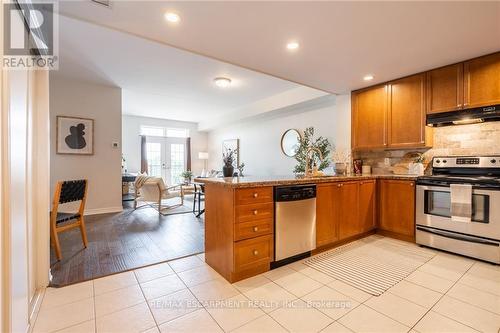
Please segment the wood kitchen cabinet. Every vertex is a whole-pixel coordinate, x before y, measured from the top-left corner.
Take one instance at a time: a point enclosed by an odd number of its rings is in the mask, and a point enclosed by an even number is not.
[[[316,243],[318,247],[332,243],[338,240],[338,220],[336,216],[336,208],[338,204],[336,201],[337,193],[337,185],[333,183],[326,184],[321,184],[317,185],[316,200]]]
[[[387,111],[388,89],[387,85],[382,85],[355,92],[351,95],[352,107],[352,139],[353,149],[358,150],[362,149],[385,148],[387,145]]]
[[[340,182],[325,184],[321,184],[317,186],[316,210],[317,214],[316,221],[317,246],[319,247],[327,245],[366,233],[374,229],[376,225],[376,212],[375,208],[376,180],[367,180],[361,181]]]
[[[359,232],[367,232],[376,228],[376,180],[367,180],[359,182],[359,198],[358,200],[359,204],[358,208],[359,212]]]
[[[463,106],[464,89],[463,76],[464,63],[459,63],[433,70],[426,73],[426,113],[429,114],[461,110]]]
[[[413,242],[415,235],[415,182],[404,180],[389,180],[383,179],[379,181],[379,228],[382,234],[386,233],[387,235],[392,236]]]
[[[390,82],[390,91],[388,115],[388,144],[389,148],[414,148],[426,146],[426,132],[425,119],[426,115],[425,102],[425,74],[418,74]]]
[[[497,53],[481,57],[464,62],[464,106],[467,108],[471,108],[491,105],[500,104],[500,52]]]
[[[345,239],[357,235],[361,233],[360,226],[358,206],[359,206],[359,182],[348,182],[337,184],[337,195],[336,200],[339,206],[337,216],[339,228],[339,239]]]

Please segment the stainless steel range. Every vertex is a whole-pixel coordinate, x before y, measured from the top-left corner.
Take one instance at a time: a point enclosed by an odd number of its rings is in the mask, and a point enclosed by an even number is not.
[[[464,156],[434,157],[432,162],[433,172],[432,176],[419,177],[417,181],[416,206],[416,242],[419,244],[452,252],[500,264],[500,155],[496,156]],[[465,219],[456,218],[455,200],[458,196],[454,193],[464,190],[458,194],[467,201],[465,207],[470,209],[461,210],[460,214],[465,214]],[[460,184],[463,186],[457,186],[453,184]]]

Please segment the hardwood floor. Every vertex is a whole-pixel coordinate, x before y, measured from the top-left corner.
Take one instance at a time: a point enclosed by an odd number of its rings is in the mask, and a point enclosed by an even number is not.
[[[86,217],[86,224],[89,243],[88,247],[84,250],[79,231],[75,229],[61,234],[60,239],[63,257],[58,263],[51,247],[51,271],[52,275],[51,286],[63,286],[132,269],[194,254],[204,252],[204,216],[197,218],[191,213],[164,216],[160,216],[156,211],[150,208],[142,208],[135,211],[128,206],[123,212],[119,213],[95,215]]]

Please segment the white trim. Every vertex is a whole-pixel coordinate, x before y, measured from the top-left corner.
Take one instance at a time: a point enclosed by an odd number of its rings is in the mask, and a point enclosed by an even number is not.
[[[33,298],[31,301],[30,306],[29,321],[29,325],[27,331],[27,333],[29,333],[33,332],[34,326],[35,323],[40,310],[43,299],[45,294],[46,288],[40,288],[42,289],[37,289]]]
[[[123,207],[121,206],[117,207],[109,207],[101,208],[89,209],[85,209],[85,213],[84,214],[85,216],[92,215],[102,214],[111,213],[116,213],[121,212],[123,211]]]

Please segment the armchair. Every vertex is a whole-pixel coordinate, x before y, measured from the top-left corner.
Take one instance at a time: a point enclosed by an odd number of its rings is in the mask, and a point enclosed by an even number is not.
[[[161,177],[151,177],[143,175],[139,175],[134,184],[134,210],[141,207],[148,206],[158,210],[159,214],[166,215],[165,211],[184,205],[184,196],[181,185],[176,185],[167,187]],[[180,203],[176,205],[167,205],[162,203],[163,200],[171,199],[172,198],[180,198]],[[138,207],[138,203],[142,201],[146,204]]]

